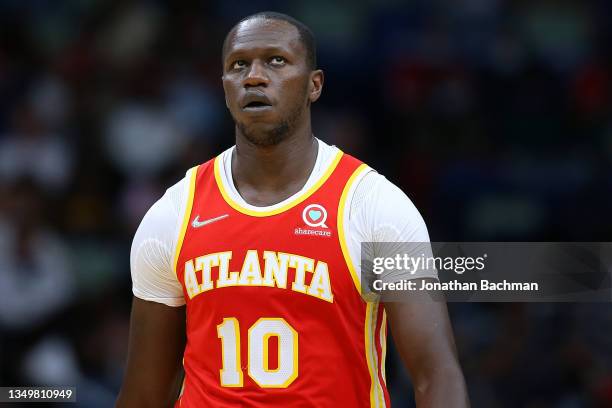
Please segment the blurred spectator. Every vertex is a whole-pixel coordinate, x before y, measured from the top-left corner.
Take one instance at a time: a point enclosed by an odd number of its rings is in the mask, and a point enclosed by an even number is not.
[[[31,106],[26,104],[17,107],[13,113],[12,126],[6,135],[0,138],[0,176],[4,183],[10,183],[25,177],[31,177],[40,188],[57,192],[63,190],[70,181],[73,160],[72,153],[67,145],[65,137],[50,131],[47,124]],[[43,114],[50,116],[63,114],[49,110]],[[49,119],[57,119],[57,116]]]
[[[4,192],[4,202],[0,212],[0,325],[11,330],[26,330],[41,324],[47,318],[68,304],[74,295],[73,273],[70,269],[68,249],[60,236],[51,230],[45,217],[44,198],[35,185],[27,182],[22,182]]]
[[[131,178],[146,177],[153,177],[177,158],[186,143],[185,134],[180,132],[177,125],[168,114],[158,107],[148,106],[131,101],[119,106],[109,115],[105,144],[111,159],[118,168]]]

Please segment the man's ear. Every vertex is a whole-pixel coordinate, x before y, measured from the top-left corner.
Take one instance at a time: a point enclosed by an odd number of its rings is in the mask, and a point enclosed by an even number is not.
[[[322,91],[324,80],[324,74],[322,70],[318,69],[313,71],[310,75],[310,79],[309,88],[310,88],[309,99],[310,103],[312,103],[319,99]]]

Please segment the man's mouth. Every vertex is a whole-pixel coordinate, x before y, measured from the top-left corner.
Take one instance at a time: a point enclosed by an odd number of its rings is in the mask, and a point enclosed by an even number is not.
[[[265,111],[271,109],[272,105],[270,101],[266,95],[261,92],[252,92],[247,93],[244,98],[242,102],[242,107],[243,111],[252,112],[256,112]]]
[[[259,102],[255,101],[247,104],[243,107],[243,110],[250,111],[256,111],[265,110],[271,108],[271,105],[263,102]]]

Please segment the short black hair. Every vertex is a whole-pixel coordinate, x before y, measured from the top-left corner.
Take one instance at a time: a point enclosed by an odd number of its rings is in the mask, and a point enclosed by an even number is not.
[[[316,69],[317,64],[316,57],[316,43],[314,35],[308,26],[294,18],[286,14],[270,11],[263,11],[248,16],[242,19],[232,27],[224,39],[222,51],[222,57],[224,60],[230,35],[238,25],[246,21],[259,18],[269,20],[285,21],[295,27],[298,31],[300,40],[306,49],[306,62],[308,67],[312,70]]]

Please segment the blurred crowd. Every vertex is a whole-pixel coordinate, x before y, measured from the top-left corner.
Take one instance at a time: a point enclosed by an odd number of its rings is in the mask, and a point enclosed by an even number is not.
[[[0,0],[0,385],[76,385],[80,407],[111,407],[120,385],[126,352],[131,294],[129,255],[131,239],[145,211],[193,165],[205,161],[233,144],[233,123],[225,108],[221,83],[221,43],[228,29],[243,16],[262,10],[284,11],[307,23],[317,36],[319,65],[326,72],[323,96],[313,107],[314,135],[363,159],[405,190],[424,216],[433,241],[608,241],[612,225],[607,209],[612,208],[612,25],[612,3],[605,0],[374,0],[344,3],[319,0],[297,2],[250,0],[206,2],[202,1]],[[449,306],[473,407],[611,407],[612,403],[612,318],[610,303],[570,304],[456,303]],[[388,374],[393,401],[399,406],[413,405],[409,382],[395,353],[389,353]]]

